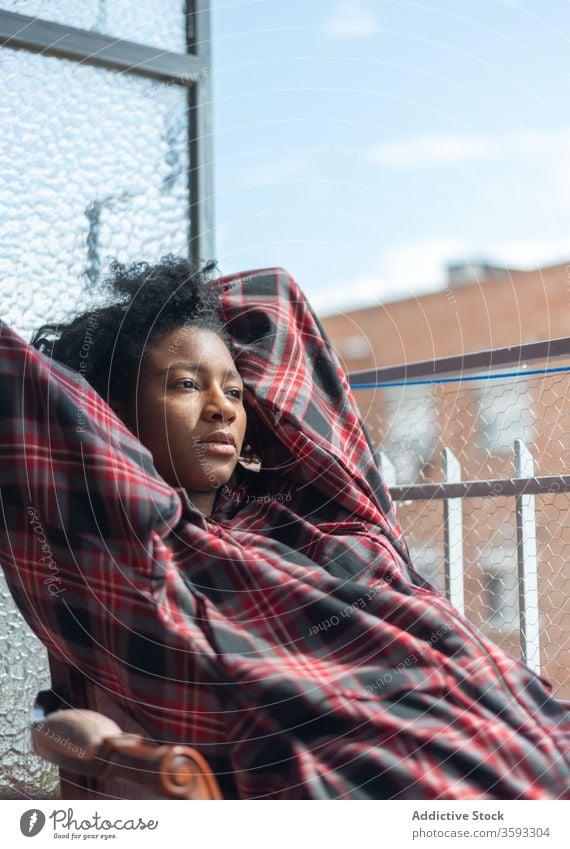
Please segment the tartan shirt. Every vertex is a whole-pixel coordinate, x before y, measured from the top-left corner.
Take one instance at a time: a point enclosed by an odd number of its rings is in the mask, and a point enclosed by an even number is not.
[[[211,520],[198,512],[183,489],[170,488],[154,469],[150,454],[79,374],[40,355],[7,326],[0,324],[0,557],[12,594],[28,623],[50,652],[107,690],[155,740],[193,745],[207,758],[228,794],[241,798],[320,799],[568,799],[570,721],[566,707],[551,696],[550,684],[486,639],[414,570],[387,490],[375,464],[369,440],[338,359],[303,294],[285,270],[265,269],[213,280],[235,348],[236,363],[245,383],[251,440],[263,462],[260,472],[239,464],[229,482],[219,490]]]

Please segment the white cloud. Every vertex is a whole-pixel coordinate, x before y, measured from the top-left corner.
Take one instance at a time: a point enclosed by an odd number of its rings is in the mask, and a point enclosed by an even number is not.
[[[570,144],[570,128],[560,128],[556,130],[542,131],[532,131],[516,133],[506,137],[504,146],[507,153],[538,161],[542,158],[546,158],[551,156],[562,157],[567,161]]]
[[[297,179],[306,175],[307,171],[307,162],[299,157],[290,156],[292,157],[283,157],[254,165],[245,167],[239,170],[239,184],[245,186],[256,185],[266,183],[275,183],[286,182],[291,179]]]
[[[492,249],[493,260],[500,264],[504,264],[510,267],[528,269],[548,266],[567,261],[570,256],[570,233],[567,237],[545,239],[511,240],[496,244]]]
[[[378,272],[359,276],[349,280],[339,280],[337,284],[328,281],[326,291],[313,293],[310,298],[316,310],[323,314],[351,309],[416,296],[442,287],[445,282],[447,262],[470,258],[474,254],[466,243],[456,239],[435,236],[401,243],[385,251],[378,264]]]
[[[382,167],[399,168],[406,168],[442,166],[503,159],[511,160],[520,159],[537,163],[556,160],[567,161],[568,150],[570,149],[570,128],[561,128],[556,130],[546,131],[517,132],[500,136],[491,136],[464,134],[426,134],[396,142],[381,143],[370,147],[367,152],[368,159]]]
[[[320,290],[310,293],[310,300],[316,312],[322,315],[348,310],[383,302],[386,294],[383,290],[383,282],[379,274],[365,274],[348,280],[344,279],[336,281],[332,280],[327,281],[326,289]]]
[[[473,257],[474,249],[462,240],[440,236],[433,236],[402,243],[387,250],[383,255],[381,269],[386,291],[390,299],[404,298],[442,287],[446,279],[446,263],[453,261],[467,260]]]
[[[369,3],[364,0],[338,0],[331,11],[325,23],[325,28],[330,35],[338,39],[344,39],[367,36],[377,32],[379,26],[375,15]]]
[[[386,250],[378,264],[378,272],[359,276],[353,279],[328,282],[326,291],[311,294],[311,301],[320,314],[325,315],[396,300],[416,297],[443,288],[447,279],[447,264],[451,262],[467,262],[482,255],[477,246],[458,239],[436,236],[402,243]],[[564,262],[570,257],[570,235],[566,237],[543,239],[513,240],[486,245],[485,255],[491,262],[516,269],[532,269]]]
[[[375,145],[368,150],[368,158],[373,162],[384,167],[401,168],[408,168],[456,164],[485,159],[490,160],[496,158],[498,151],[496,143],[489,139],[465,135],[433,134],[406,140]]]

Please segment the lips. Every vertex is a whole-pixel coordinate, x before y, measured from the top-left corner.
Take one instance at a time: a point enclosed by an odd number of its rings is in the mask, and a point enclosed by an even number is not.
[[[200,444],[224,444],[233,446],[235,449],[236,443],[235,438],[228,432],[219,431],[215,432],[207,437],[199,440]]]
[[[222,458],[235,458],[236,450],[236,442],[234,437],[230,433],[222,431],[217,431],[198,441],[198,452]]]

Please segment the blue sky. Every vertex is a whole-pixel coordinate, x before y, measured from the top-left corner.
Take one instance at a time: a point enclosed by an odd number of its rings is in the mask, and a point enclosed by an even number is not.
[[[278,265],[290,270],[321,313],[416,295],[445,285],[445,263],[483,258],[523,269],[570,260],[570,3],[566,0],[436,0],[413,2],[398,0],[212,0],[215,189],[217,256],[223,272]]]

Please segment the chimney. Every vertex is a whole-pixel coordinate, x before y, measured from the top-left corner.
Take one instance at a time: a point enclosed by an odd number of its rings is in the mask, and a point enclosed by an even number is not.
[[[456,262],[448,263],[446,267],[447,273],[447,285],[450,287],[457,287],[463,285],[477,283],[481,283],[487,280],[501,278],[516,270],[503,266],[495,265],[480,259],[475,259]]]

